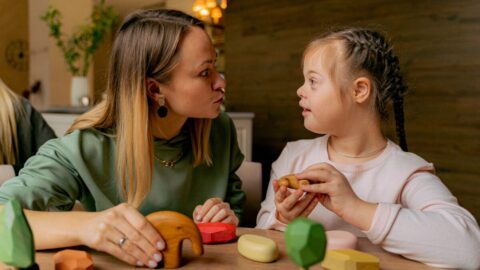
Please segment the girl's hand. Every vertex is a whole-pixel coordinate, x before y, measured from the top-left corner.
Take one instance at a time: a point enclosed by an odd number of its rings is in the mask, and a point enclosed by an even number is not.
[[[278,220],[286,224],[297,217],[302,216],[308,216],[313,210],[317,204],[318,200],[314,194],[310,193],[303,196],[304,192],[299,189],[294,191],[293,193],[289,192],[285,186],[278,186],[278,180],[274,180],[272,184],[275,192],[275,203],[277,211],[276,216]]]
[[[315,194],[322,205],[339,216],[347,222],[363,230],[369,230],[376,208],[376,204],[369,203],[362,200],[358,197],[352,189],[348,181],[344,175],[331,165],[326,163],[319,163],[309,167],[303,172],[295,176],[299,179],[307,179],[312,184],[299,187],[303,191]]]
[[[165,248],[165,243],[162,237],[157,231],[137,209],[127,204],[123,203],[110,209],[100,212],[92,213],[92,218],[85,221],[84,228],[80,233],[80,241],[84,244],[94,249],[106,252],[132,265],[143,266],[155,268],[162,259],[162,254],[160,251]]]
[[[210,198],[202,205],[197,205],[193,213],[194,220],[196,223],[219,222],[230,224],[237,226],[239,221],[235,214],[228,203],[223,202],[223,200],[219,198]]]

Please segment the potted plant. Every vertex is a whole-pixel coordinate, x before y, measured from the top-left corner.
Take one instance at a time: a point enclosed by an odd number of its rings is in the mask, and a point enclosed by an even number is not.
[[[71,105],[76,106],[81,105],[80,101],[82,97],[88,96],[88,82],[86,77],[90,66],[93,54],[98,48],[103,39],[111,30],[118,19],[117,15],[111,6],[105,6],[104,0],[100,0],[93,8],[88,24],[81,25],[69,36],[62,32],[62,16],[58,9],[50,7],[48,9],[41,19],[46,22],[50,30],[49,35],[55,39],[57,45],[62,52],[69,71],[72,75],[71,98]]]

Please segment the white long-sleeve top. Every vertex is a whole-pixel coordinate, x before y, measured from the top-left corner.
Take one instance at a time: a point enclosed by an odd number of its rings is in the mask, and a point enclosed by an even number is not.
[[[372,243],[377,244],[388,251],[432,266],[468,269],[480,269],[480,229],[474,217],[465,209],[458,205],[457,200],[435,174],[433,165],[415,154],[403,151],[394,143],[389,140],[383,153],[376,158],[360,164],[341,164],[330,161],[327,151],[328,135],[311,140],[301,140],[288,143],[277,160],[272,165],[271,178],[266,197],[257,216],[257,228],[284,230],[286,225],[276,219],[276,211],[272,181],[288,174],[301,172],[311,165],[322,162],[329,163],[346,176],[353,190],[359,198],[365,201],[378,204],[370,229],[364,232],[349,224],[319,203],[308,217],[322,224],[326,230],[344,230],[349,231],[360,237],[367,237]]]

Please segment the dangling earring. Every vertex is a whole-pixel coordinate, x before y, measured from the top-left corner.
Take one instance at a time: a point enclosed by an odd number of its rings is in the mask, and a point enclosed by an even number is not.
[[[168,110],[166,106],[165,105],[165,96],[163,95],[161,95],[157,101],[159,106],[158,111],[157,109],[157,114],[162,118],[166,117],[168,113]]]

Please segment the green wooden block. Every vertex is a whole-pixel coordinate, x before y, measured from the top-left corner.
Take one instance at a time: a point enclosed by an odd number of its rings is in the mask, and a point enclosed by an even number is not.
[[[35,255],[33,237],[31,230],[22,208],[18,201],[14,200],[9,200],[2,208],[0,205],[0,261],[10,266],[22,268],[27,268],[35,264]]]
[[[322,225],[304,217],[300,217],[289,223],[284,234],[287,254],[294,263],[298,266],[307,269],[311,266],[322,261],[325,256],[327,244],[327,239],[325,231]]]

